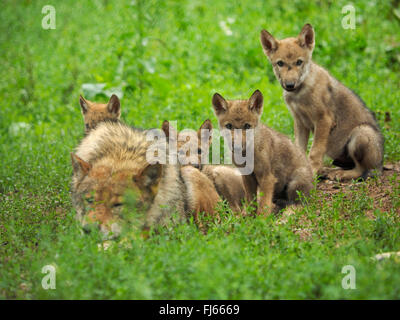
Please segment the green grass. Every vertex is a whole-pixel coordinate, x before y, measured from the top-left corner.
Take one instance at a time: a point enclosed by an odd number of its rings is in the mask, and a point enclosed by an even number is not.
[[[385,136],[385,161],[400,161],[398,149],[400,130],[400,21],[397,15],[399,1],[355,1],[357,23],[355,31],[341,29],[342,9],[347,1],[181,1],[67,1],[55,0],[51,3],[56,9],[56,30],[43,30],[41,9],[48,1],[19,1],[5,0],[0,11],[0,160],[0,297],[16,299],[53,298],[211,299],[318,298],[400,298],[400,263],[394,259],[378,262],[370,259],[376,253],[400,250],[399,207],[400,183],[393,178],[390,194],[392,208],[382,213],[365,193],[373,180],[350,196],[339,193],[329,202],[319,190],[309,201],[309,205],[289,218],[287,224],[279,224],[278,217],[238,218],[226,213],[220,223],[211,224],[206,236],[192,224],[170,227],[144,241],[134,234],[123,242],[114,244],[106,251],[98,250],[99,234],[82,235],[75,221],[68,188],[72,172],[69,154],[83,136],[84,129],[78,101],[83,84],[105,83],[105,90],[122,93],[122,117],[127,123],[144,128],[159,127],[164,119],[177,120],[180,127],[197,128],[207,117],[217,124],[212,112],[211,97],[216,91],[229,98],[247,98],[257,88],[263,92],[265,100],[262,122],[293,137],[293,120],[282,99],[282,91],[260,46],[258,33],[264,27],[279,38],[298,34],[304,23],[310,22],[316,30],[316,46],[313,58],[346,85],[355,90],[378,116]],[[41,285],[43,265],[55,264],[57,272],[57,290],[44,290]],[[352,264],[357,271],[356,290],[342,290],[342,268]],[[84,92],[88,99],[106,100],[104,93]],[[220,24],[223,20],[233,33],[229,37]],[[383,122],[385,112],[390,112],[392,120],[388,125]],[[373,212],[376,219],[366,217],[365,211]]]

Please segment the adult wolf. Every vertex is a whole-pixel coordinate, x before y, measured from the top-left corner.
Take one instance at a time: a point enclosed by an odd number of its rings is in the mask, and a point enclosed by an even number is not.
[[[92,223],[96,223],[107,237],[114,237],[120,234],[122,220],[120,216],[121,210],[124,205],[123,200],[124,193],[128,190],[132,190],[137,196],[136,207],[146,212],[143,227],[148,228],[155,225],[163,225],[171,219],[173,213],[177,212],[179,220],[184,220],[187,216],[187,194],[185,185],[180,173],[180,169],[178,165],[154,163],[149,162],[146,155],[149,148],[153,142],[147,141],[146,135],[143,131],[129,127],[119,122],[104,121],[100,123],[84,138],[71,156],[73,167],[72,192],[72,200],[77,212],[77,217],[84,228],[88,228]],[[164,149],[165,139],[159,141],[159,150]]]

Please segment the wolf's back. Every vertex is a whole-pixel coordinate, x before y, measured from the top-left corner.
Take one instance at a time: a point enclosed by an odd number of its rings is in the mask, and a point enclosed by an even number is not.
[[[106,158],[114,162],[123,161],[135,161],[139,165],[143,164],[146,160],[146,152],[151,142],[146,141],[146,136],[144,132],[140,130],[132,128],[120,122],[113,122],[107,121],[102,123],[101,123],[84,138],[76,149],[76,154],[85,161],[92,163],[102,160]]]

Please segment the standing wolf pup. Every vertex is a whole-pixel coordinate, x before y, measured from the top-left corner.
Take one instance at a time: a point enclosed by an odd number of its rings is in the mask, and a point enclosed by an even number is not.
[[[263,97],[261,91],[257,90],[252,95],[249,100],[225,100],[222,96],[217,93],[214,94],[212,102],[219,124],[220,130],[227,129],[231,132],[232,139],[241,139],[239,143],[234,141],[234,145],[240,145],[242,150],[246,150],[246,135],[249,129],[254,129],[254,170],[252,174],[246,175],[242,175],[247,200],[252,201],[257,195],[257,187],[262,194],[258,202],[258,207],[257,212],[262,213],[267,205],[269,210],[273,209],[273,199],[286,200],[288,205],[299,201],[297,193],[300,190],[304,195],[308,195],[313,186],[313,180],[311,168],[305,156],[301,150],[291,142],[289,138],[282,134],[273,130],[260,122],[261,115],[263,110]],[[241,129],[242,137],[237,137],[234,133],[234,129]],[[234,155],[232,159],[235,164]]]
[[[289,38],[278,40],[265,30],[261,30],[261,42],[264,52],[271,63],[275,74],[284,90],[284,99],[294,118],[294,129],[296,144],[306,153],[310,130],[315,135],[309,155],[313,173],[333,179],[349,180],[361,177],[366,178],[371,175],[374,168],[379,174],[382,170],[383,162],[383,148],[384,140],[375,118],[357,95],[334,78],[324,69],[311,60],[314,44],[314,30],[310,24],[306,24],[296,38]],[[334,160],[333,164],[340,169],[323,168],[323,157],[326,154]]]

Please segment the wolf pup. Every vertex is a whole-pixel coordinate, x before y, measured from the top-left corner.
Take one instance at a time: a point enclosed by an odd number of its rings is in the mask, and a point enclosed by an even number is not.
[[[84,121],[85,125],[85,132],[86,134],[95,127],[100,122],[109,120],[110,121],[116,121],[120,119],[121,110],[120,107],[120,102],[117,96],[113,94],[107,104],[98,103],[87,100],[81,96],[79,100]]]
[[[188,200],[188,209],[194,216],[195,222],[200,225],[198,215],[201,212],[213,216],[216,212],[217,205],[221,200],[212,182],[209,178],[200,171],[202,164],[201,157],[208,154],[209,141],[211,141],[211,136],[209,135],[202,137],[201,132],[202,129],[211,131],[212,127],[210,120],[206,119],[197,132],[192,130],[185,132],[185,140],[179,139],[179,133],[166,119],[162,125],[162,130],[165,134],[169,144],[176,143],[178,161],[184,157],[186,162],[180,169],[181,174],[187,188]]]
[[[212,100],[213,105],[219,124],[220,129],[229,129],[233,143],[241,146],[241,150],[246,150],[246,135],[249,129],[254,130],[254,172],[248,175],[242,175],[243,182],[245,187],[247,200],[252,201],[257,195],[257,188],[262,193],[258,203],[257,213],[262,213],[267,205],[269,211],[273,209],[273,199],[286,200],[286,204],[299,202],[297,191],[301,191],[303,195],[307,196],[314,185],[311,168],[303,152],[284,135],[273,130],[259,121],[263,111],[263,97],[260,91],[256,90],[248,100],[225,100],[220,94],[215,93]],[[241,137],[234,134],[234,129],[241,129]],[[235,143],[234,139],[242,139]],[[232,159],[235,164],[235,158],[233,154]]]
[[[233,212],[241,212],[241,206],[243,201],[246,195],[242,177],[240,171],[236,168],[232,166],[224,165],[203,165],[202,173],[208,177],[213,183],[218,193],[222,198],[226,200]]]
[[[366,178],[371,175],[374,169],[378,174],[382,171],[383,161],[383,150],[384,140],[379,127],[374,116],[359,97],[333,77],[325,69],[311,61],[315,40],[314,30],[310,24],[306,24],[296,38],[276,39],[266,30],[261,30],[261,42],[264,52],[273,66],[273,70],[284,91],[283,95],[287,105],[294,118],[294,130],[296,144],[306,153],[310,131],[315,134],[309,155],[313,173],[333,179],[349,180],[361,177]],[[340,168],[323,168],[323,158],[325,154],[334,160],[333,164]]]
[[[179,132],[166,120],[163,123],[161,129],[165,133],[167,140],[171,143],[176,143],[176,147],[178,155],[181,159],[186,159],[185,163],[181,163],[184,165],[190,165],[198,169],[202,170],[202,158],[208,157],[208,151],[212,136],[211,135],[212,125],[211,121],[208,119],[203,122],[203,123],[197,131],[191,130],[187,130]],[[208,130],[208,134],[202,136],[202,130]]]
[[[186,188],[177,165],[152,164],[147,161],[146,153],[152,142],[147,141],[146,134],[142,131],[134,129],[119,122],[102,122],[90,131],[71,155],[73,168],[72,190],[72,202],[77,212],[77,218],[81,223],[84,230],[89,230],[93,224],[97,225],[106,237],[112,238],[120,235],[122,220],[119,214],[124,205],[123,196],[128,189],[137,195],[136,207],[145,212],[144,230],[156,225],[164,225],[173,218],[172,213],[177,212],[180,219],[186,219],[187,197]],[[165,140],[157,142],[165,144]]]
[[[231,209],[236,212],[240,212],[240,208],[242,201],[245,197],[245,191],[241,175],[238,169],[234,167],[223,165],[218,165],[202,164],[209,154],[209,148],[212,141],[212,134],[204,136],[202,141],[201,130],[212,130],[212,122],[207,118],[200,127],[197,132],[191,132],[190,141],[177,141],[178,154],[184,152],[183,146],[186,145],[185,149],[193,151],[194,155],[189,155],[189,159],[188,164],[201,170],[202,175],[194,170],[189,169],[185,167],[181,170],[186,173],[182,176],[189,178],[192,173],[192,180],[197,180],[197,185],[203,184],[204,187],[196,189],[204,196],[214,198],[214,188],[219,193],[217,194],[227,201]],[[179,134],[175,128],[171,124],[166,119],[163,123],[162,128],[168,139],[177,139]],[[204,175],[213,183],[212,188],[204,181]],[[203,196],[199,195],[200,200]],[[207,184],[208,188],[204,188]]]

